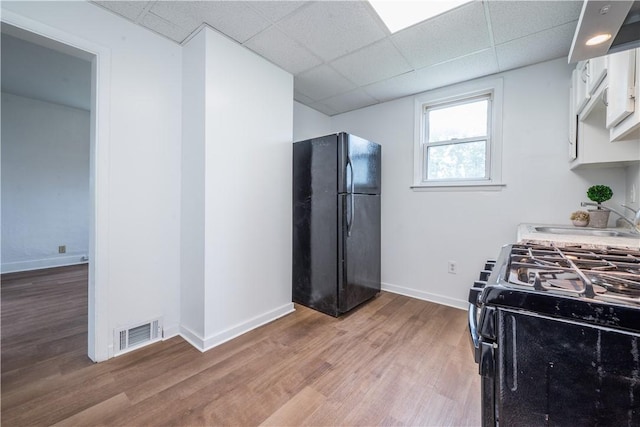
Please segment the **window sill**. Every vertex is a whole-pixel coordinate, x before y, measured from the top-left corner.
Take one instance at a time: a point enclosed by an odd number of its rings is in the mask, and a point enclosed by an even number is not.
[[[424,184],[413,185],[410,187],[412,191],[419,191],[417,192],[426,191],[500,191],[507,185],[500,183],[422,183]]]

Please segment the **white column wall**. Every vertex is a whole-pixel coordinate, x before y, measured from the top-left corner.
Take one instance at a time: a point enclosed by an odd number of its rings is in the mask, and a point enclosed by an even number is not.
[[[293,102],[293,76],[214,31],[206,30],[207,80],[205,203],[205,349],[293,310],[291,299],[291,205]]]
[[[202,283],[199,274],[193,273],[194,280],[186,280],[185,267],[191,263],[199,269],[199,260],[183,262],[183,334],[201,350],[206,350],[249,330],[292,311],[291,292],[291,170],[293,114],[293,80],[292,76],[227,38],[206,27],[187,44],[184,59],[195,66],[184,74],[185,79],[201,80],[200,72],[204,70],[204,104],[200,98],[189,99],[189,84],[185,83],[185,115],[204,116],[204,129],[199,128],[199,120],[185,121],[184,135],[191,135],[194,154],[204,148],[204,170],[199,167],[183,175],[184,180],[203,179],[191,189],[204,194],[193,194],[183,189],[183,213],[188,203],[204,197],[204,242]],[[187,314],[184,310],[196,305],[203,292],[203,326],[187,325],[186,316],[200,322],[199,312]],[[201,248],[184,248],[192,244],[188,236],[188,228],[199,229],[200,224],[187,224],[183,224],[183,257]],[[187,129],[193,125],[198,129]]]
[[[181,227],[181,244],[180,248],[181,264],[181,334],[196,346],[204,335],[204,299],[205,291],[204,284],[205,190],[204,182],[205,170],[205,135],[206,123],[205,119],[206,97],[205,39],[203,31],[189,41],[183,48],[183,83],[182,142]]]

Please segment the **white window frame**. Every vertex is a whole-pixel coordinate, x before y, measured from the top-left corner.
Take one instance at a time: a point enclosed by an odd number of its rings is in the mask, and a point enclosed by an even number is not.
[[[502,78],[469,82],[428,92],[415,97],[414,166],[414,181],[412,189],[417,190],[498,190],[505,186],[502,181],[502,117],[503,95],[503,82]],[[451,105],[469,102],[486,95],[490,97],[489,117],[488,117],[486,165],[488,177],[484,179],[478,179],[426,180],[426,151],[428,146],[426,124],[427,117],[426,113],[427,107],[447,104]]]

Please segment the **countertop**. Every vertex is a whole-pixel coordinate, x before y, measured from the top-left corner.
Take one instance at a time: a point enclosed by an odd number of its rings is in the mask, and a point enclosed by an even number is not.
[[[604,231],[608,230],[626,233],[630,233],[630,229],[626,228],[615,228],[597,229],[586,227],[575,227],[570,224],[537,224],[525,223],[519,225],[517,231],[517,238],[518,242],[527,242],[545,244],[553,243],[561,245],[572,244],[570,245],[580,244],[595,248],[614,247],[619,247],[635,249],[640,249],[640,235],[636,235],[632,237],[614,236],[589,236],[577,234],[571,234],[571,229],[582,230],[597,230]],[[567,229],[567,233],[560,234],[536,231],[536,227],[553,227]]]

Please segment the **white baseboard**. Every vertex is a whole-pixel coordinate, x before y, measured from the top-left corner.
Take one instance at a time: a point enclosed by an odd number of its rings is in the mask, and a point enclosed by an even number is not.
[[[204,339],[198,334],[190,329],[186,327],[181,325],[179,329],[179,335],[194,347],[200,351],[204,353]]]
[[[202,352],[209,350],[243,334],[295,311],[293,303],[288,303],[280,307],[247,320],[239,324],[208,337],[204,338],[184,326],[180,326],[180,335],[189,343]]]
[[[179,325],[176,324],[168,326],[166,325],[163,326],[163,340],[166,340],[176,336],[180,334],[180,330]]]
[[[3,263],[0,268],[2,274],[7,273],[36,270],[57,267],[81,264],[88,262],[85,254],[79,254],[77,255],[72,255],[42,259],[15,262]]]
[[[447,296],[431,293],[410,288],[403,287],[386,283],[382,283],[382,290],[419,299],[444,305],[464,310],[468,310],[468,302],[465,300],[459,300]]]

